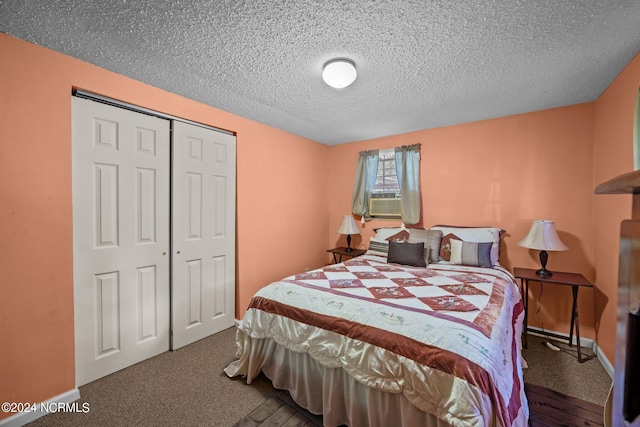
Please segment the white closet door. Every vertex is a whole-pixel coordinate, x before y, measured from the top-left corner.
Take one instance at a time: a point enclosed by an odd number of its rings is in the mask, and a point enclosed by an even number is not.
[[[172,213],[172,348],[176,349],[232,326],[235,318],[235,256],[236,144],[235,137],[214,130],[174,121],[173,140]]]
[[[169,121],[87,100],[73,97],[72,102],[74,265],[76,384],[80,386],[169,349],[169,178],[170,130]]]

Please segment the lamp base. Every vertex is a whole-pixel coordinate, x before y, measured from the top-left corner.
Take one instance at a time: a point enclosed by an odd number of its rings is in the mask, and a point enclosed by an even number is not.
[[[542,250],[539,255],[540,260],[542,268],[536,271],[536,275],[537,275],[544,278],[552,276],[553,274],[552,272],[546,269],[546,266],[548,258],[548,254],[546,250]]]
[[[353,249],[350,247],[351,241],[351,236],[352,235],[348,234],[346,240],[347,238],[347,248],[345,250],[347,253],[352,252]]]
[[[540,268],[542,269],[536,270],[536,275],[541,277],[545,278],[549,277],[553,275],[553,273],[545,268]]]

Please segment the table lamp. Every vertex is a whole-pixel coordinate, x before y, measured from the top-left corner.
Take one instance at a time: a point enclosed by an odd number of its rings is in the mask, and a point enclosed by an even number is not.
[[[359,230],[354,220],[352,215],[344,215],[342,222],[337,232],[339,234],[343,234],[347,235],[347,245],[346,252],[351,252],[352,248],[350,247],[351,239],[351,234],[359,234]]]
[[[534,220],[527,236],[518,243],[519,246],[531,249],[541,250],[539,255],[542,268],[536,271],[536,274],[541,277],[550,277],[553,273],[545,268],[548,258],[547,251],[563,251],[569,249],[560,239],[555,229],[554,221],[546,220]]]

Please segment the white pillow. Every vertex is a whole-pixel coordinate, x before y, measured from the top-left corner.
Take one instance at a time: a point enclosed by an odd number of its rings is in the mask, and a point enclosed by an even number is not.
[[[466,227],[444,226],[434,226],[429,229],[436,230],[441,230],[444,236],[451,233],[455,235],[464,241],[480,243],[485,242],[492,242],[491,251],[491,261],[493,265],[499,265],[500,237],[501,233],[505,230],[493,227]]]
[[[380,228],[376,229],[375,239],[380,241],[385,240],[403,230],[405,228],[398,227],[390,228],[392,227],[388,228]]]

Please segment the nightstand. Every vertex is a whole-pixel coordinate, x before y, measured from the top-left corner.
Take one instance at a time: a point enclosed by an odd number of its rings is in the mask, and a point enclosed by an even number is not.
[[[521,280],[521,289],[524,305],[524,348],[527,348],[528,318],[528,293],[529,281],[549,284],[571,286],[573,295],[569,340],[569,346],[572,346],[574,328],[575,328],[578,360],[581,363],[591,359],[594,355],[583,357],[581,351],[577,302],[578,298],[578,291],[580,287],[594,287],[583,275],[575,273],[553,272],[553,275],[548,277],[541,277],[535,274],[536,269],[521,268],[515,267],[513,276]]]
[[[334,263],[342,262],[342,256],[348,256],[353,258],[354,257],[360,256],[366,253],[366,250],[351,248],[353,249],[349,252],[346,247],[337,247],[326,251],[333,254]],[[337,257],[339,254],[339,260]]]

